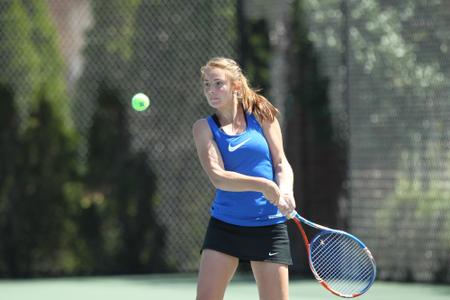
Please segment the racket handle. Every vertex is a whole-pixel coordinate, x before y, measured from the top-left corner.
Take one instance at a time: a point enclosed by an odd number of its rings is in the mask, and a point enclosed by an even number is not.
[[[286,215],[287,220],[288,219],[291,219],[295,217],[297,213],[296,210],[293,210],[293,211]]]

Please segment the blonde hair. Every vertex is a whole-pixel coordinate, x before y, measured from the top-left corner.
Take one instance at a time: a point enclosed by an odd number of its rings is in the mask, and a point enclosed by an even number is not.
[[[216,57],[209,60],[201,69],[201,78],[204,79],[204,74],[207,69],[214,68],[218,68],[227,71],[232,82],[240,87],[240,93],[238,93],[238,99],[242,104],[245,111],[254,114],[257,119],[261,122],[266,121],[274,121],[279,112],[264,96],[258,94],[258,90],[252,89],[238,64],[232,59],[221,57]]]

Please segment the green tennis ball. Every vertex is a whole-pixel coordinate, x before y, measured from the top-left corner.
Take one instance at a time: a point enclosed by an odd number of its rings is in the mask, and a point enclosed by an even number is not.
[[[147,109],[150,105],[150,101],[148,97],[144,94],[142,93],[138,93],[133,96],[131,102],[132,108],[137,111],[143,111]]]

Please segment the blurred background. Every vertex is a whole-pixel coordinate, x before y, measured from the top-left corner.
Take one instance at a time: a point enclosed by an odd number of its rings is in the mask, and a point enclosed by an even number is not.
[[[0,0],[0,278],[7,278],[196,272],[214,190],[198,162],[191,134],[192,123],[212,113],[202,94],[199,69],[213,56],[232,57],[240,63],[252,83],[279,108],[286,152],[295,173],[295,192],[298,210],[307,218],[324,225],[347,230],[361,238],[371,248],[377,262],[379,280],[450,283],[450,0],[282,0],[278,1],[248,0],[35,0]],[[293,233],[292,244],[294,259],[293,274],[301,276],[308,273],[303,242]],[[130,99],[137,92],[147,93],[152,106],[144,112],[132,111]]]

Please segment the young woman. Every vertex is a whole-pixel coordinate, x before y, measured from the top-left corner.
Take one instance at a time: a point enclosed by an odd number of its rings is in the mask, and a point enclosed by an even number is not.
[[[211,217],[202,249],[197,290],[197,300],[223,299],[226,287],[236,271],[240,260],[249,261],[258,287],[260,299],[275,300],[288,300],[288,265],[292,264],[285,216],[295,208],[295,202],[293,194],[293,173],[284,153],[281,129],[276,117],[278,111],[267,99],[250,88],[246,78],[235,61],[222,57],[212,59],[200,69],[204,92],[209,105],[216,110],[215,114],[207,118],[196,121],[193,126],[193,134],[200,163],[217,191],[211,207]]]

